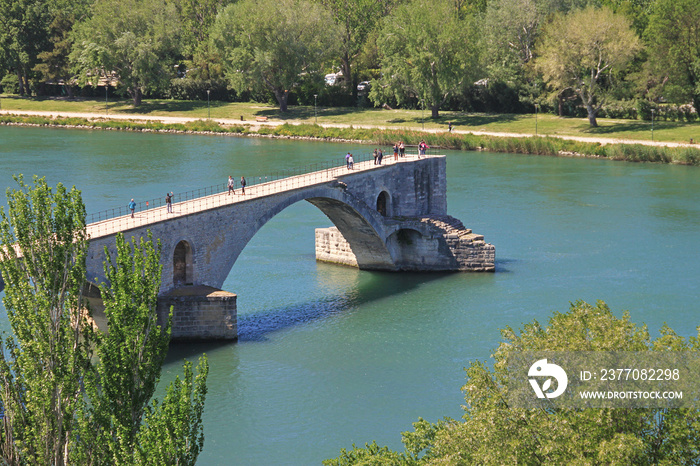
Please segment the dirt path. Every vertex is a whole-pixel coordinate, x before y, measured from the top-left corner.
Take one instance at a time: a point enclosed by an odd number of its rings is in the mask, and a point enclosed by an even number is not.
[[[194,121],[201,120],[201,118],[164,116],[111,114],[79,113],[73,112],[23,111],[0,110],[0,114],[22,115],[52,117],[76,117],[99,121],[110,120],[151,121],[174,124],[178,123],[182,124]],[[605,144],[638,144],[654,146],[679,147],[699,147],[693,144],[658,141],[638,140],[614,138],[557,135],[546,135],[544,136],[576,141]],[[233,119],[214,118],[213,121],[225,126],[245,125],[250,126],[252,131],[256,131],[262,126],[277,126],[287,123],[294,124],[309,123],[305,121],[272,121],[260,122],[249,120],[244,121]],[[381,126],[363,125],[333,124],[324,124],[318,126],[330,128],[349,128],[349,127],[365,129],[402,130],[420,131],[434,133],[444,132],[444,129],[422,129],[418,127]],[[531,137],[535,134],[521,133],[493,132],[454,130],[453,132],[459,134],[469,134],[500,137]]]

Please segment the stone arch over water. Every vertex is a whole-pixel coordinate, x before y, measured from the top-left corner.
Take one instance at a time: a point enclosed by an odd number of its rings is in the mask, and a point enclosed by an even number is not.
[[[349,243],[357,259],[358,267],[367,270],[394,270],[394,261],[386,245],[384,219],[374,208],[338,186],[323,185],[266,199],[264,209],[239,210],[234,216],[241,222],[232,228],[233,235],[225,240],[225,252],[220,249],[217,260],[225,261],[215,272],[217,278],[209,282],[211,286],[220,287],[227,277],[236,261],[249,242],[266,223],[288,207],[302,201],[309,202],[323,212],[333,225],[337,227]],[[313,227],[326,227],[331,225],[318,224]],[[202,250],[202,255],[208,255],[206,251]],[[204,243],[203,248],[208,249],[208,245]],[[249,212],[251,218],[244,212]]]

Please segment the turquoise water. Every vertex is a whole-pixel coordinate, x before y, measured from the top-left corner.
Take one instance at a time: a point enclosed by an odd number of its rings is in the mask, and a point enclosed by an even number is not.
[[[172,346],[163,380],[181,372],[181,358],[195,359],[206,350],[211,366],[205,421],[205,447],[198,464],[317,464],[346,448],[373,440],[400,449],[400,434],[421,416],[431,421],[461,415],[463,368],[476,359],[487,360],[500,339],[499,327],[517,327],[536,318],[545,323],[553,311],[566,311],[571,301],[604,299],[618,316],[627,308],[635,322],[646,323],[654,334],[665,321],[682,336],[696,335],[700,324],[699,291],[700,170],[689,167],[471,152],[448,152],[448,211],[496,246],[496,274],[398,274],[367,272],[314,262],[314,228],[330,226],[328,219],[310,204],[300,203],[288,208],[263,227],[240,257],[222,288],[238,294],[240,340],[236,343]],[[224,182],[229,174],[250,176],[341,157],[349,150],[356,154],[370,152],[370,146],[206,136],[164,135],[0,127],[0,186],[12,186],[11,173],[44,174],[52,185],[59,181],[81,188],[89,213],[126,204],[130,198],[149,199]]]

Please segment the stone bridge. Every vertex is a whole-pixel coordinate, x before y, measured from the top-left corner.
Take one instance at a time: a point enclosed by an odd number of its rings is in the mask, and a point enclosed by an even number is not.
[[[354,168],[334,167],[247,187],[245,196],[238,190],[232,195],[222,192],[173,204],[172,214],[163,206],[136,213],[133,219],[129,215],[89,224],[90,247],[87,262],[89,281],[103,281],[104,247],[114,254],[116,232],[123,232],[126,238],[146,236],[148,230],[161,241],[163,266],[159,312],[162,319],[173,305],[173,339],[233,339],[237,338],[236,311],[236,296],[220,289],[237,259],[250,240],[268,221],[287,207],[300,201],[307,201],[320,209],[335,226],[316,230],[316,259],[350,265],[368,270],[401,271],[494,271],[495,248],[447,214],[446,189],[446,160],[444,156],[410,156],[394,161],[385,159],[383,165],[375,165],[373,161],[356,162]]]

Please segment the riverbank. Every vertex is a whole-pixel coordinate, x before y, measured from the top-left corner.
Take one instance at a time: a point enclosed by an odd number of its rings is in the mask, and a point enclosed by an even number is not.
[[[196,134],[213,134],[362,143],[385,146],[400,140],[409,145],[417,145],[422,139],[431,147],[461,150],[481,150],[539,155],[607,158],[613,160],[700,165],[700,149],[694,144],[638,140],[627,140],[599,137],[584,137],[561,135],[542,136],[522,133],[505,133],[457,130],[450,132],[438,129],[378,127],[359,125],[294,123],[264,119],[254,121],[226,119],[202,119],[178,116],[157,116],[129,114],[104,115],[89,113],[0,110],[0,124],[110,130]]]

